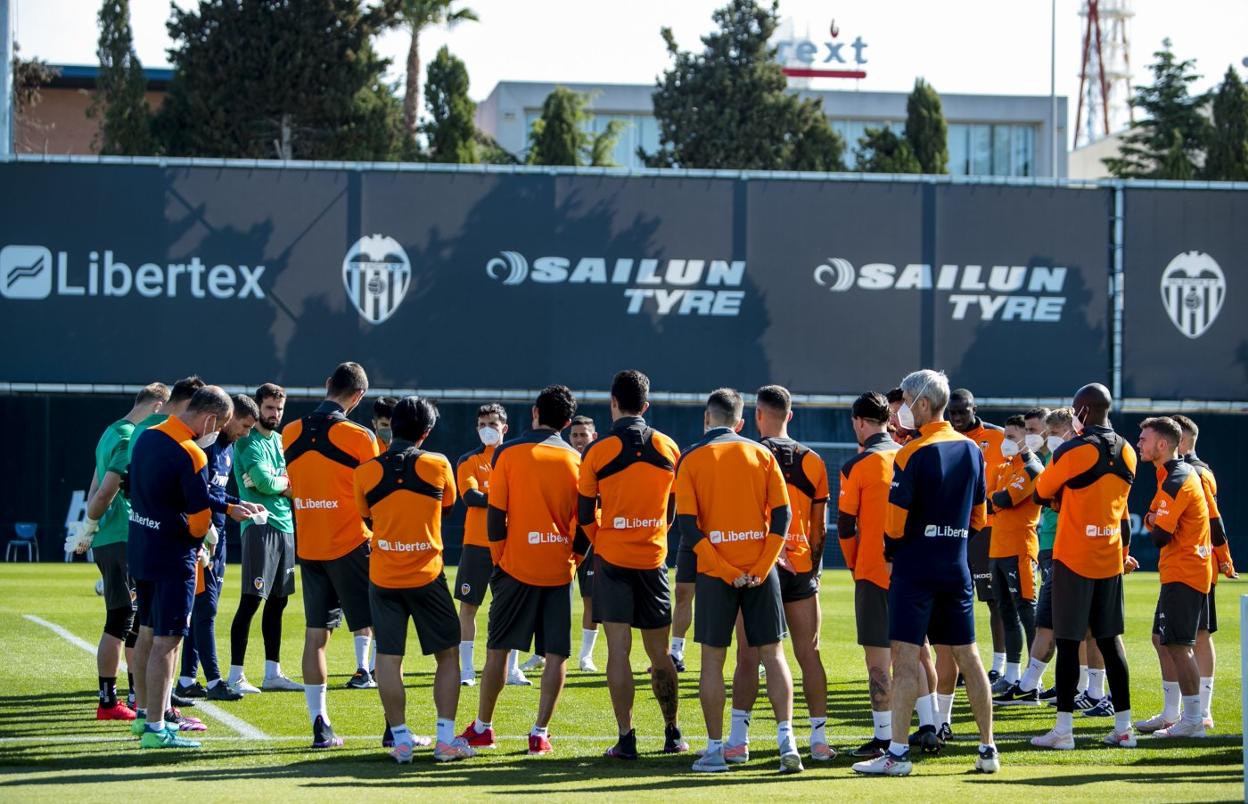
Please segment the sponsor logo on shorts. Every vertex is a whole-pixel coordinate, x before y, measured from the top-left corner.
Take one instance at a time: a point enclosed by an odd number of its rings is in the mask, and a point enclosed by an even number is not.
[[[460,591],[462,595],[468,595],[471,591],[471,585],[465,582],[461,584]]]
[[[160,521],[141,515],[132,509],[129,516],[130,521],[142,527],[153,530],[158,530],[162,527]]]
[[[423,552],[433,549],[432,543],[426,542],[403,542],[391,541],[383,539],[375,539],[374,543],[377,549],[388,552]]]
[[[930,538],[958,538],[965,539],[969,537],[969,529],[963,528],[955,528],[950,526],[929,524],[924,527],[924,536]]]
[[[295,497],[294,502],[294,507],[299,510],[336,509],[340,507],[340,500],[334,499],[316,499]]]
[[[1109,537],[1118,535],[1121,527],[1115,526],[1100,527],[1095,525],[1087,525],[1085,529],[1085,535],[1090,538]]]
[[[656,518],[652,519],[646,519],[631,517],[615,517],[613,521],[613,528],[618,530],[629,529],[652,528],[659,527],[662,521]]]
[[[565,536],[558,533],[545,533],[537,531],[530,531],[527,536],[528,543],[532,545],[547,544],[569,544],[569,539]]]
[[[263,577],[258,576],[253,579],[253,585],[257,591],[263,591],[265,585]]]
[[[716,530],[709,533],[708,538],[712,544],[739,542],[764,539],[767,534],[763,531],[759,530],[743,531],[735,531],[731,530],[725,531]]]

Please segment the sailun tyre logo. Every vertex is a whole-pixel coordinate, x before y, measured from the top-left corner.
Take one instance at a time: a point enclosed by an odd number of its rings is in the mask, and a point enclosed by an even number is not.
[[[362,317],[371,324],[382,324],[395,313],[408,291],[411,281],[411,263],[403,247],[393,238],[379,234],[361,237],[350,247],[342,263],[344,285],[348,298]]]
[[[1160,285],[1162,301],[1170,320],[1179,331],[1189,339],[1198,339],[1211,327],[1221,310],[1226,296],[1226,280],[1221,268],[1208,253],[1190,251],[1178,255],[1172,259],[1163,272]]]
[[[832,257],[827,262],[816,267],[814,273],[814,281],[830,291],[841,292],[847,291],[855,285],[856,273],[852,264],[844,258]]]
[[[500,280],[505,285],[518,285],[523,283],[527,277],[529,272],[528,262],[524,256],[514,251],[502,251],[499,256],[488,261],[486,268],[487,275],[493,279]]]

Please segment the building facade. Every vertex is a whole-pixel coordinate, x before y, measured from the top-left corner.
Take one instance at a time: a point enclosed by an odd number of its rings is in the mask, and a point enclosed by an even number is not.
[[[949,173],[957,175],[1066,178],[1067,174],[1066,129],[1066,98],[1058,97],[1055,127],[1050,97],[941,94],[942,107],[948,124]],[[613,162],[623,167],[643,167],[637,148],[653,153],[660,145],[660,131],[652,110],[653,85],[613,85],[507,81],[499,83],[477,109],[477,126],[518,157],[527,152],[529,133],[547,95],[560,85],[589,96],[590,130],[597,134],[614,120],[626,124],[614,151]],[[832,127],[846,140],[846,161],[852,166],[853,152],[868,127],[886,126],[899,130],[904,125],[908,93],[802,89],[800,95],[821,100]],[[1051,160],[1052,135],[1057,134],[1057,165]]]

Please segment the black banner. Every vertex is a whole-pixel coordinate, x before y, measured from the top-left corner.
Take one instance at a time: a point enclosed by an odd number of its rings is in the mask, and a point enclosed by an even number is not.
[[[0,380],[136,384],[196,371],[218,383],[249,385],[267,381],[315,387],[341,359],[360,360],[377,387],[534,388],[556,380],[579,388],[606,389],[613,371],[628,365],[647,370],[657,390],[700,392],[725,383],[749,389],[774,380],[804,394],[849,394],[890,387],[915,367],[936,366],[981,396],[1062,396],[1108,374],[1107,285],[1110,191],[985,185],[437,171],[421,172],[13,163],[0,166],[0,184],[20,190],[0,197],[0,310],[8,332],[30,334],[0,359]]]
[[[1123,395],[1157,399],[1248,400],[1248,318],[1238,311],[1237,294],[1244,293],[1245,257],[1248,253],[1248,193],[1224,191],[1126,189],[1125,194]]]

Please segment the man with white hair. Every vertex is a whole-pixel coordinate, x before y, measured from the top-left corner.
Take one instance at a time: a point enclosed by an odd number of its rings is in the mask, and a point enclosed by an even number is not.
[[[988,679],[976,649],[972,583],[966,557],[968,538],[986,525],[984,458],[977,444],[956,432],[943,416],[950,396],[948,378],[941,372],[923,370],[909,374],[900,384],[905,398],[898,412],[899,425],[919,433],[897,453],[885,527],[885,555],[893,564],[889,593],[889,627],[894,674],[891,695],[893,737],[888,750],[879,758],[854,764],[855,772],[872,775],[908,775],[912,769],[906,732],[919,689],[919,652],[926,639],[936,646],[948,646],[965,678],[967,691],[980,733],[975,769],[989,774],[997,771],[1000,765],[992,734],[992,705]]]

